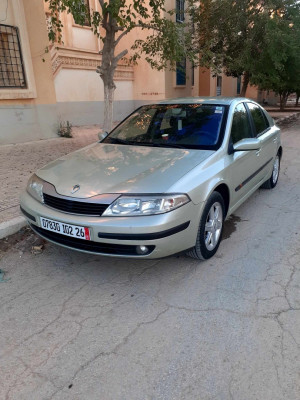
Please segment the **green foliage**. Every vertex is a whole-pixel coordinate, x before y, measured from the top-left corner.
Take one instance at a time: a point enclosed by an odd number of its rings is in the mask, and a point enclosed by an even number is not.
[[[188,24],[176,24],[173,17],[175,10],[165,10],[165,0],[149,0],[149,4],[147,7],[145,2],[137,0],[130,1],[126,0],[109,0],[111,1],[98,0],[100,5],[101,11],[89,10],[83,0],[45,0],[48,5],[51,15],[48,24],[48,34],[50,41],[62,43],[62,32],[63,24],[60,17],[62,12],[71,13],[76,23],[82,25],[89,19],[92,31],[105,43],[113,32],[115,36],[112,43],[115,48],[122,38],[134,29],[138,27],[144,30],[151,32],[145,40],[136,40],[131,48],[130,61],[137,62],[143,53],[147,60],[153,68],[161,69],[171,65],[173,66],[184,57],[188,58],[192,61],[196,61],[197,55],[192,49],[192,36],[188,29]],[[186,3],[191,4],[195,2],[190,0]],[[189,7],[185,12],[189,14]]]
[[[196,32],[194,46],[198,46],[201,59],[201,65],[211,68],[217,74],[224,69],[226,74],[235,77],[243,75],[253,84],[257,84],[261,89],[271,89],[280,92],[285,85],[291,86],[295,85],[297,74],[299,77],[299,66],[298,62],[299,54],[299,3],[294,0],[241,0],[234,2],[230,0],[202,0],[200,8],[196,12],[195,16],[196,26]]]
[[[262,89],[269,89],[273,90],[281,96],[286,97],[290,94],[300,89],[300,20],[299,5],[295,4],[285,8],[285,13],[280,15],[280,17],[273,18],[268,21],[265,40],[266,46],[264,50],[257,61],[257,65],[252,77],[252,82],[257,85]]]

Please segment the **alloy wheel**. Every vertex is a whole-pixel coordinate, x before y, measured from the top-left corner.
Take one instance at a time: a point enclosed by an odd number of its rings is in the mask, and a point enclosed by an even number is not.
[[[206,221],[204,234],[205,240],[205,245],[208,251],[212,251],[217,245],[222,231],[223,221],[223,212],[221,204],[219,202],[215,202],[210,209]]]
[[[279,157],[280,156],[276,155],[273,166],[272,178],[273,184],[277,184],[276,183],[278,179],[279,173],[279,168],[280,162]]]

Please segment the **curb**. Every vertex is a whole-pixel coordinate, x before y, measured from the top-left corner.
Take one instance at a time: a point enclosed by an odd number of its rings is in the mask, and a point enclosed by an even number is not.
[[[290,121],[294,121],[292,120],[297,119],[300,114],[300,112],[297,112],[289,116],[282,117],[277,119],[273,117],[272,117],[277,125],[278,124],[279,124],[283,122]]]
[[[27,221],[26,220],[23,216],[19,216],[12,219],[11,220],[0,223],[0,239],[6,238],[7,237],[15,233],[16,233],[22,228],[27,225]]]

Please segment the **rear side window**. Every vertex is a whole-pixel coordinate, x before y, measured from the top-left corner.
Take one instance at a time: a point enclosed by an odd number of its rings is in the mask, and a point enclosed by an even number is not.
[[[269,127],[269,125],[267,121],[265,116],[259,106],[256,105],[252,103],[246,103],[249,108],[254,124],[256,136],[260,135],[263,132]]]
[[[243,103],[239,103],[241,104],[237,105],[234,111],[231,130],[231,135],[232,143],[234,144],[240,140],[243,139],[252,137],[251,125],[249,120],[247,111]]]

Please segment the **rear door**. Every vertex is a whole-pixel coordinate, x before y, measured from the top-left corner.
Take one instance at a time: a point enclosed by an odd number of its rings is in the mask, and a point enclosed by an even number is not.
[[[262,182],[269,177],[271,172],[274,158],[276,154],[277,148],[277,130],[271,127],[267,118],[264,112],[261,107],[256,104],[251,102],[247,102],[246,105],[249,111],[251,123],[253,124],[254,135],[261,141],[261,147],[260,151],[256,152],[257,158],[257,163],[261,168],[258,173],[258,177]]]
[[[257,162],[258,156],[256,155],[256,151],[239,151],[231,153],[228,158],[229,162],[227,170],[228,177],[227,178],[230,183],[231,191],[231,204],[234,205],[243,199],[258,181],[256,172],[260,167]],[[250,120],[250,116],[244,104],[240,103],[235,108],[232,119],[230,142],[233,145],[240,140],[253,137],[253,128]]]

